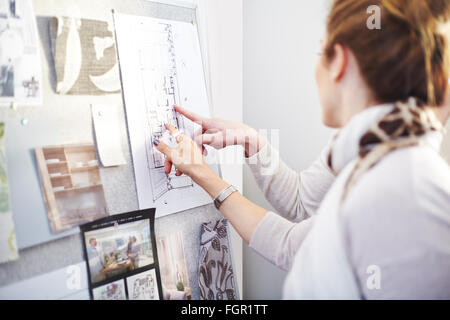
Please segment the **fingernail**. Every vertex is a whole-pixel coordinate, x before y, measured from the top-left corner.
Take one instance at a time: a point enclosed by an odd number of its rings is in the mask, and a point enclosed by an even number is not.
[[[153,144],[156,146],[158,146],[160,144],[159,140],[154,140]]]

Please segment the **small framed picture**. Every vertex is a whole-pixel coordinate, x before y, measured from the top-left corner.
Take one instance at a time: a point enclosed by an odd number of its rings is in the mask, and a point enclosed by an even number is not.
[[[90,294],[93,300],[119,300],[123,299],[144,300],[159,300],[162,296],[162,289],[154,229],[155,208],[116,215],[109,216],[81,226],[83,244],[88,273]]]
[[[156,275],[155,268],[135,275],[131,276],[127,278],[127,286],[129,293],[129,300],[159,300],[159,294],[158,287],[156,279]]]
[[[109,283],[108,283],[102,286],[97,287],[93,289],[93,299],[96,300],[126,300],[126,296],[125,285],[123,280],[119,280]]]

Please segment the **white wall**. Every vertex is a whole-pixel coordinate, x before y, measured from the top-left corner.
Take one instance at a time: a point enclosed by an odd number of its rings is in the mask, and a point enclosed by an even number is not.
[[[322,125],[320,108],[315,85],[314,70],[320,46],[320,41],[324,33],[326,14],[329,2],[325,0],[315,1],[281,0],[244,0],[244,121],[256,128],[280,129],[280,142],[279,146],[281,157],[288,165],[297,170],[302,170],[314,161],[329,138],[331,131]],[[282,284],[285,274],[270,264],[246,246],[244,246],[244,299],[281,299]],[[266,208],[271,208],[256,185],[248,168],[244,168],[244,196]]]
[[[243,62],[242,50],[243,40],[243,0],[160,0],[159,2],[177,5],[193,4],[197,9],[197,16],[200,39],[205,67],[210,100],[213,112],[212,116],[242,122],[243,90],[243,76],[242,72]],[[243,279],[242,240],[232,227],[231,237],[237,284],[241,295],[243,288]],[[243,187],[243,181],[242,164],[230,164],[223,161],[221,165],[222,177],[229,183],[235,185],[242,193]],[[229,149],[219,152],[220,159],[226,159],[227,155],[234,153]]]
[[[201,45],[206,72],[206,76],[213,116],[226,119],[242,122],[243,118],[243,18],[243,0],[149,0],[151,1],[174,5],[197,8],[197,18]],[[234,155],[233,150],[222,150],[219,155],[222,160],[221,168],[223,178],[229,183],[235,185],[241,192],[243,189],[243,177],[242,164],[231,164],[226,162],[227,155]],[[239,290],[242,296],[242,270],[243,266],[242,257],[242,240],[233,228],[231,236],[233,249],[233,254]]]
[[[198,0],[199,25],[201,37],[207,40],[202,42],[207,44],[206,60],[209,64],[209,85],[211,93],[211,102],[213,109],[213,115],[217,117],[242,122],[243,118],[242,104],[243,100],[243,76],[242,72],[243,62],[242,50],[243,40],[243,0]],[[235,272],[240,293],[242,298],[242,285],[243,281],[242,274],[242,240],[234,229],[230,237],[232,241]],[[232,164],[222,161],[221,168],[223,178],[229,183],[235,185],[242,193],[243,187],[243,181],[242,164]],[[220,152],[221,159],[226,159],[227,155],[233,154],[233,150],[228,149]]]

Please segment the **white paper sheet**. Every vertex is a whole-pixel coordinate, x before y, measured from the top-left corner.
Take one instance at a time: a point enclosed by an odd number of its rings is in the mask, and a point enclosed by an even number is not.
[[[20,105],[38,105],[42,104],[42,73],[40,61],[40,56],[36,23],[31,0],[0,0],[0,106],[9,106],[13,103]]]
[[[120,121],[118,115],[118,106],[112,105],[102,105],[97,104],[91,105],[92,117],[96,136],[97,148],[102,165],[105,167],[117,166],[127,164],[121,147],[120,128]]]
[[[132,151],[139,205],[140,209],[156,207],[157,217],[211,203],[210,196],[187,176],[175,177],[174,170],[167,176],[164,172],[164,157],[153,148],[153,141],[164,135],[165,129],[162,123],[171,123],[191,136],[198,126],[172,110],[174,103],[203,116],[210,116],[210,113],[198,35],[196,26],[191,23],[173,21],[114,13],[117,44],[127,116],[129,135]],[[216,157],[216,152],[209,152],[208,163],[216,163],[211,159]],[[216,164],[212,169],[218,173],[218,168]]]

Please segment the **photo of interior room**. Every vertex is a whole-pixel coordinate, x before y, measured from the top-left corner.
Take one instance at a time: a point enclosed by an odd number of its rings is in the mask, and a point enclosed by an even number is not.
[[[51,229],[53,233],[58,233],[97,219],[109,215],[100,174],[99,163],[94,145],[87,144],[39,147],[35,149],[35,156],[37,161],[41,184],[42,191],[45,201]]]
[[[85,233],[86,249],[91,279],[92,283],[97,283],[128,272],[154,263],[152,246],[150,236],[150,227],[149,220],[136,221],[136,222],[121,224],[99,230],[90,231]]]
[[[94,289],[93,292],[93,296],[94,300],[125,300],[126,298],[124,282],[123,280],[117,280],[119,281],[112,282]]]
[[[158,238],[157,244],[160,269],[162,281],[164,300],[186,300],[191,299],[191,295],[185,257],[182,242],[182,232],[177,232],[166,236]]]
[[[157,280],[155,269],[151,269],[127,278],[128,298],[130,300],[159,300],[159,296]]]

